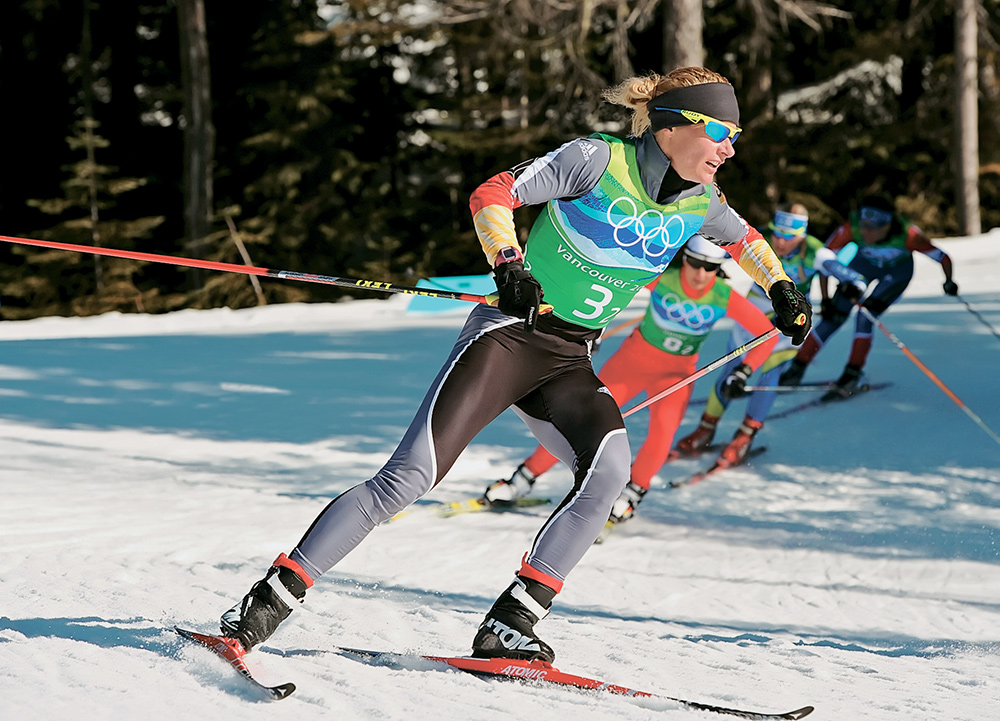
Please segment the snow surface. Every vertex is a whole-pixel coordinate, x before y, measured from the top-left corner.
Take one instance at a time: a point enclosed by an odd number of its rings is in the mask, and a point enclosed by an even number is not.
[[[372,474],[390,454],[453,341],[465,314],[415,315],[400,295],[391,300],[70,319],[0,323],[0,716],[4,719],[406,719],[664,719],[723,718],[655,702],[556,688],[483,681],[458,673],[373,667],[328,651],[335,645],[455,655],[466,654],[478,622],[516,569],[547,510],[436,518],[427,506],[382,527],[308,593],[307,602],[248,662],[263,682],[296,682],[297,693],[278,704],[264,703],[221,661],[167,631],[174,623],[211,632],[220,613],[244,594],[279,552],[289,551],[329,498]],[[884,336],[876,332],[868,377],[893,386],[852,400],[770,421],[757,442],[770,448],[753,465],[678,491],[665,485],[707,462],[685,461],[665,466],[636,518],[586,555],[538,631],[557,651],[561,669],[686,699],[770,711],[816,705],[813,719],[999,719],[1000,688],[1000,448]],[[914,284],[884,318],[886,325],[995,431],[1000,429],[999,339],[957,299],[942,296],[940,267],[920,255]],[[488,481],[507,475],[534,446],[524,426],[509,411],[480,435],[426,502],[477,496]],[[1000,329],[1000,231],[940,243],[953,257],[963,298],[995,329]],[[807,374],[806,381],[836,378],[847,356],[848,328],[833,338]],[[536,487],[555,498],[568,487],[569,472],[558,468]],[[713,334],[702,355],[702,364],[724,352],[725,330]],[[628,419],[634,444],[644,438],[645,413]],[[722,422],[726,439],[743,416],[738,403]],[[799,392],[779,398],[776,413],[805,399]],[[692,404],[681,432],[693,427],[702,408]],[[602,347],[599,364],[624,334]],[[696,385],[695,398],[705,398],[708,380]]]

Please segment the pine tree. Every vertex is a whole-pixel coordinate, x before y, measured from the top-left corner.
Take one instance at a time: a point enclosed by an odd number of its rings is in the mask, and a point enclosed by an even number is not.
[[[134,279],[143,264],[134,261],[39,249],[28,246],[16,246],[13,252],[23,257],[25,265],[13,273],[5,272],[3,313],[5,318],[25,318],[40,315],[90,315],[114,310],[130,312],[163,309],[164,301],[156,288],[141,291]],[[117,176],[115,168],[97,162],[98,152],[108,147],[108,141],[96,132],[99,126],[96,121],[86,118],[77,123],[75,134],[66,139],[70,149],[84,157],[62,169],[69,175],[62,183],[63,195],[57,198],[28,200],[29,205],[59,220],[54,225],[33,231],[34,237],[76,244],[131,249],[137,240],[145,238],[164,221],[162,216],[125,220],[115,217],[113,211],[118,197],[145,184],[145,179]]]

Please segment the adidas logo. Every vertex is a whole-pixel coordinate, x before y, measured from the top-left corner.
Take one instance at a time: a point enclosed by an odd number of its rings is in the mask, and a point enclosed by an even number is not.
[[[578,146],[583,156],[585,161],[589,161],[590,157],[596,152],[597,148],[593,144],[586,141],[578,141]]]
[[[519,632],[495,619],[491,618],[486,621],[485,626],[494,631],[501,644],[507,649],[523,651],[539,652],[542,650],[535,641],[530,637],[525,636]]]

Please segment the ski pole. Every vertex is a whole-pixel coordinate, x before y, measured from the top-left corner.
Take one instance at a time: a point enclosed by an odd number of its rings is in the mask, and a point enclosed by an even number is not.
[[[707,365],[661,392],[647,399],[626,411],[622,413],[623,418],[628,416],[656,402],[693,382],[714,370],[722,366],[746,352],[766,342],[781,332],[776,327],[756,337]]]
[[[976,317],[981,323],[987,327],[994,336],[1000,340],[1000,335],[994,327],[978,312],[960,295],[955,296],[965,305],[966,309]]]
[[[870,310],[863,305],[859,305],[859,310],[863,313],[921,370],[964,412],[992,438],[1000,446],[1000,438],[984,421],[959,399],[957,395],[953,392],[922,362],[892,333],[886,327]]]
[[[496,295],[485,296],[446,290],[437,290],[398,285],[382,281],[347,278],[271,269],[220,262],[97,247],[13,237],[0,236],[0,241],[17,244],[121,258],[180,266],[239,273],[249,275],[300,281],[388,293],[417,295],[487,304],[496,303]]]
[[[745,393],[760,392],[799,392],[822,391],[830,390],[835,384],[831,382],[829,383],[807,384],[803,384],[795,386],[787,385],[761,386],[753,386],[749,385],[744,387]]]

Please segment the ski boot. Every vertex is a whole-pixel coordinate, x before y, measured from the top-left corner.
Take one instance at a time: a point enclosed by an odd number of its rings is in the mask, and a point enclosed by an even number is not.
[[[794,358],[786,369],[779,377],[779,384],[786,386],[796,386],[800,385],[806,371],[808,364]]]
[[[281,553],[263,579],[254,584],[242,601],[224,613],[220,620],[222,635],[239,641],[245,652],[251,651],[253,647],[266,640],[291,613],[294,607],[302,603],[307,589],[314,583],[298,564]]]
[[[630,480],[619,497],[613,504],[609,519],[613,523],[617,524],[623,522],[632,518],[637,507],[648,490],[643,488]]]
[[[698,427],[691,433],[680,440],[676,445],[674,450],[681,456],[696,455],[701,453],[708,449],[714,437],[715,430],[720,418],[704,413]]]
[[[753,439],[758,431],[763,427],[763,422],[755,420],[747,416],[728,445],[723,449],[717,461],[717,465],[721,467],[731,467],[741,464],[745,459],[751,447]]]
[[[821,397],[821,401],[826,402],[845,399],[851,396],[858,389],[863,372],[862,367],[848,364],[833,388]]]
[[[529,494],[537,478],[521,463],[509,479],[501,479],[491,484],[487,489],[484,495],[485,500],[490,504],[503,505],[513,504],[515,500]]]
[[[551,647],[535,635],[534,625],[548,614],[555,591],[537,581],[516,576],[514,583],[504,591],[493,605],[481,624],[472,644],[474,658],[507,658],[523,660],[542,660],[552,664],[556,656]]]

